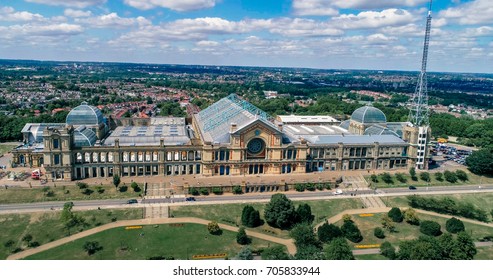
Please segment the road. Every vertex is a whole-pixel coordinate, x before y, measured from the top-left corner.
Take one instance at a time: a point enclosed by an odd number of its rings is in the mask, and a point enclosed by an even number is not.
[[[285,193],[291,200],[319,200],[345,198],[354,197],[353,194],[357,197],[368,196],[403,196],[415,194],[451,194],[468,193],[493,192],[493,185],[486,185],[479,188],[476,186],[455,186],[419,187],[415,190],[410,190],[407,188],[393,188],[373,190],[368,190],[348,191],[344,190],[342,194],[336,195],[331,191],[303,192],[291,192]],[[79,210],[85,210],[103,208],[129,208],[157,204],[169,203],[175,205],[204,204],[225,203],[260,202],[265,202],[269,200],[273,193],[256,193],[254,194],[211,196],[200,196],[195,198],[196,202],[186,202],[184,198],[155,198],[139,200],[138,204],[127,204],[127,199],[99,200],[94,200],[74,201],[74,209]],[[36,212],[41,211],[62,210],[65,201],[15,204],[0,204],[0,213]]]

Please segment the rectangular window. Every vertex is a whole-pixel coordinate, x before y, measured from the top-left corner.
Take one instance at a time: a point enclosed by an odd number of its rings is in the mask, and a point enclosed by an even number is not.
[[[54,165],[59,165],[60,163],[60,155],[56,154],[55,156],[54,154]]]
[[[53,147],[54,149],[58,149],[59,147],[59,139],[53,139]]]

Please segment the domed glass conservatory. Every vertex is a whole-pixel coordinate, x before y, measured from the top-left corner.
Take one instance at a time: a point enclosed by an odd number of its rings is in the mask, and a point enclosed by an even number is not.
[[[379,109],[372,106],[365,106],[359,108],[355,110],[351,116],[351,120],[354,121],[364,124],[369,123],[386,123],[386,117],[384,113],[380,110]]]
[[[104,118],[102,113],[97,107],[91,106],[86,102],[82,102],[82,104],[76,107],[70,111],[66,118],[66,124],[75,126],[82,125],[96,126],[104,122]]]

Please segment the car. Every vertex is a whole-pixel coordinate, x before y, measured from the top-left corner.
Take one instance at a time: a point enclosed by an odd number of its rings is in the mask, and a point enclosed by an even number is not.
[[[417,188],[416,187],[411,185],[410,187],[409,185],[409,190],[416,190]]]
[[[187,196],[186,201],[196,201],[195,197],[188,197]]]
[[[332,193],[335,195],[342,195],[343,193],[343,191],[339,189],[338,189]]]
[[[127,204],[133,204],[138,203],[137,199],[129,199],[127,202]]]

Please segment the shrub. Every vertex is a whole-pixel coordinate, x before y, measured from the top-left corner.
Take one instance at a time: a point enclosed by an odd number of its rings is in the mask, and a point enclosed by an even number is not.
[[[222,232],[222,231],[219,226],[217,222],[213,221],[208,223],[207,228],[210,234],[216,235],[220,235]]]
[[[241,219],[241,223],[246,226],[251,228],[256,227],[262,224],[262,220],[260,219],[260,215],[258,210],[255,210],[252,206],[248,205],[243,208]]]
[[[351,215],[347,214],[344,214],[342,217],[343,221],[345,222],[352,221],[352,219]]]
[[[315,191],[316,189],[315,184],[311,183],[307,183],[309,184],[306,184],[305,189],[309,191]]]
[[[421,180],[428,182],[430,182],[430,174],[427,172],[421,172],[420,175]]]
[[[427,235],[432,236],[438,236],[442,234],[441,230],[441,226],[437,222],[431,221],[422,221],[420,224],[420,232]]]
[[[465,230],[465,228],[464,223],[460,220],[455,218],[455,217],[451,217],[453,218],[448,219],[446,223],[446,230],[451,233],[457,233]]]
[[[435,179],[438,181],[443,181],[443,173],[439,172],[436,172],[435,175]]]
[[[102,245],[101,247],[99,243],[100,242],[94,241],[86,241],[84,245],[83,244],[83,249],[89,254],[87,255],[91,255],[97,252],[98,251],[103,249]]]
[[[395,230],[395,225],[391,218],[387,216],[383,216],[385,217],[382,217],[381,222],[383,228],[389,230],[389,232],[394,232]]]
[[[129,188],[125,185],[124,185],[120,187],[119,190],[121,192],[126,192],[128,189]]]
[[[416,181],[417,179],[416,175],[416,171],[414,167],[410,167],[409,172],[410,175],[412,180]]]
[[[209,190],[206,188],[201,188],[200,190],[200,194],[203,195],[209,195]]]
[[[382,243],[380,249],[381,255],[391,260],[392,260],[396,258],[396,251],[395,249],[390,242],[386,241],[387,242]]]
[[[393,182],[392,177],[389,173],[385,172],[386,173],[381,174],[381,177],[384,182],[388,184],[392,184]]]
[[[303,192],[305,189],[305,185],[300,183],[296,183],[298,184],[295,184],[295,190],[299,192]]]
[[[463,181],[467,181],[468,180],[468,176],[466,172],[462,170],[457,170],[456,169],[455,174],[459,180]]]
[[[242,194],[243,192],[241,187],[239,186],[234,186],[232,190],[233,194]]]
[[[222,195],[223,193],[223,192],[222,188],[218,187],[214,187],[213,189],[212,187],[212,192],[216,195]]]
[[[91,195],[94,191],[88,188],[86,188],[82,190],[82,194],[87,195]]]
[[[133,192],[140,192],[141,190],[140,186],[135,182],[132,182],[131,184],[131,188],[135,191]]]
[[[458,179],[455,173],[447,170],[447,171],[444,172],[444,176],[445,180],[451,183],[456,183]]]
[[[402,183],[406,183],[407,181],[407,180],[404,175],[403,173],[397,173],[396,172],[395,177],[398,181]]]
[[[98,187],[97,185],[96,190],[99,194],[101,194],[105,192],[105,189],[103,187],[99,186]]]
[[[189,188],[188,194],[192,195],[197,196],[200,194],[198,190],[195,188]]]
[[[381,239],[385,238],[385,234],[382,228],[378,227],[377,226],[374,230],[374,236],[380,239]]]
[[[378,183],[378,176],[374,174],[372,174],[370,178],[372,182],[377,183]]]
[[[403,221],[403,217],[402,213],[400,209],[396,207],[394,207],[388,212],[387,216],[391,218],[393,222],[395,222],[399,223]]]
[[[88,184],[83,182],[77,182],[76,185],[79,189],[83,189],[88,188]]]

